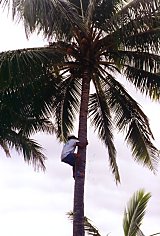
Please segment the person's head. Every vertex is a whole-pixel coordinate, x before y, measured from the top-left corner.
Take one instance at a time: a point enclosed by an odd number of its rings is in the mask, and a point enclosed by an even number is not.
[[[78,139],[75,135],[71,134],[69,135],[68,136],[68,140],[73,139],[77,139],[78,141]]]

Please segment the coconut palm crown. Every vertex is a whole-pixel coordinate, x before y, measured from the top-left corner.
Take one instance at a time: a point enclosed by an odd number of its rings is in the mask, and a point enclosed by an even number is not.
[[[50,112],[55,121],[56,131],[57,137],[61,140],[65,140],[68,134],[73,131],[76,113],[79,112],[81,92],[83,89],[83,81],[91,82],[95,89],[94,93],[90,94],[88,108],[88,115],[95,130],[102,141],[107,147],[111,169],[117,181],[120,180],[118,169],[116,162],[116,151],[113,140],[113,125],[120,131],[125,131],[125,140],[130,146],[135,160],[150,168],[151,170],[155,170],[155,165],[157,161],[157,150],[151,142],[153,136],[146,116],[142,111],[138,104],[128,93],[121,83],[119,75],[121,74],[139,90],[152,99],[158,100],[160,96],[159,63],[159,40],[160,36],[159,29],[159,15],[160,5],[158,0],[142,0],[136,1],[106,0],[79,1],[79,0],[66,1],[58,0],[45,0],[18,1],[14,0],[12,3],[12,10],[13,18],[23,21],[27,36],[34,31],[42,32],[49,41],[49,45],[43,48],[36,48],[24,49],[0,53],[0,65],[1,95],[5,93],[9,90],[12,95],[16,93],[15,88],[18,87],[19,97],[16,102],[21,104],[21,110],[25,110],[33,104],[36,114],[47,118]],[[24,90],[26,94],[28,84],[30,84],[30,90],[27,91],[33,98],[26,101],[29,103],[24,106]],[[0,0],[2,6],[10,6],[10,1],[6,0]],[[41,95],[38,101],[31,87]],[[39,86],[43,82],[46,86]],[[54,90],[49,89],[51,84]],[[57,92],[54,91],[57,85]],[[38,108],[35,108],[39,101]],[[55,100],[52,98],[56,96]]]

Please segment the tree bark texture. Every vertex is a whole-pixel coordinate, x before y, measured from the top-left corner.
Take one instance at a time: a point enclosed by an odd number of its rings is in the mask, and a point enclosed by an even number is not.
[[[73,214],[74,212],[73,219],[73,236],[83,236],[85,235],[84,228],[84,192],[85,175],[86,155],[86,145],[82,148],[78,148],[79,160],[76,164],[76,170],[79,170],[81,174],[83,172],[84,176],[77,176],[77,174],[75,178],[74,197],[74,205]],[[79,120],[79,131],[78,136],[80,143],[85,144],[86,144],[87,138],[87,126],[88,106],[89,99],[90,83],[90,78],[89,74],[87,70],[85,70],[84,75],[82,81],[82,85],[81,102]]]

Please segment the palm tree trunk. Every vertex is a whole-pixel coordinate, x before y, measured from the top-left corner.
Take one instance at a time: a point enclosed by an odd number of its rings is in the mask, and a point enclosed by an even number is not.
[[[73,225],[73,236],[83,236],[85,235],[84,228],[84,192],[85,175],[84,176],[84,177],[77,177],[76,175],[75,181],[74,196]],[[90,83],[90,79],[88,70],[85,70],[82,82],[82,86],[81,103],[79,119],[79,131],[78,136],[79,140],[82,144],[87,142],[87,123],[88,107],[89,97]],[[85,174],[85,170],[86,158],[86,146],[83,147],[78,149],[79,156],[80,154],[78,165],[76,167],[80,172]]]

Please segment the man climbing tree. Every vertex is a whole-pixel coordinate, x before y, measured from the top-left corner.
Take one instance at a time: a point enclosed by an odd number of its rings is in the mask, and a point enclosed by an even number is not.
[[[75,178],[75,176],[82,177],[84,176],[84,173],[79,171],[78,166],[79,168],[79,160],[80,162],[79,154],[74,152],[77,145],[80,148],[85,147],[88,143],[88,142],[85,144],[80,143],[78,139],[78,138],[73,135],[68,135],[68,140],[65,144],[62,151],[61,156],[61,161],[66,163],[72,166],[73,168],[73,178]]]

